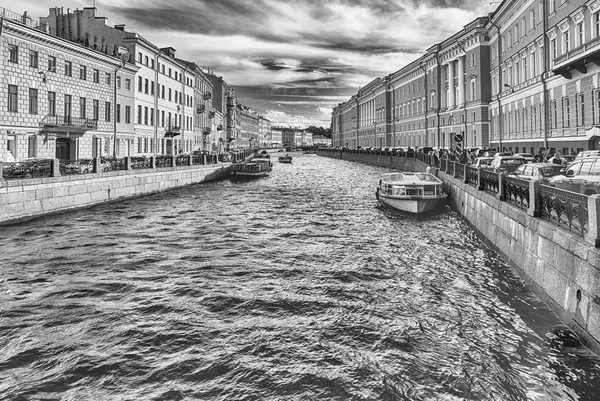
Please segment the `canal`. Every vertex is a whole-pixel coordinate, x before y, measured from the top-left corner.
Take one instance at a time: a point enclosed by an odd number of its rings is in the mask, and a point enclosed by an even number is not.
[[[251,181],[221,181],[192,186],[142,198],[42,218],[0,229],[0,399],[137,400],[592,400],[600,399],[600,359],[562,333],[564,328],[546,306],[530,292],[505,263],[479,239],[451,209],[418,220],[377,206],[374,195],[376,183],[386,169],[296,153],[293,164],[277,164],[275,153],[272,175]]]

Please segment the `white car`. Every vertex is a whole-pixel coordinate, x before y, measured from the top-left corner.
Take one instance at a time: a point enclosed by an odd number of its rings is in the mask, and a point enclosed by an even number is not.
[[[516,157],[523,157],[527,162],[528,163],[534,163],[535,161],[535,159],[533,155],[529,153],[517,153],[513,155]]]

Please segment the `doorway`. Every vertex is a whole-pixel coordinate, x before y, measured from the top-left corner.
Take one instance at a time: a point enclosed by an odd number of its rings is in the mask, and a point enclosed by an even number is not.
[[[71,148],[71,142],[70,138],[57,138],[56,141],[56,158],[60,159],[61,160],[70,160]]]

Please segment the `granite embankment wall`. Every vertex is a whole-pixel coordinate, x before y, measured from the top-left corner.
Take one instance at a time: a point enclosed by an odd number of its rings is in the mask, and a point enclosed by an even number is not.
[[[479,233],[486,243],[499,252],[529,286],[563,321],[583,338],[585,343],[596,353],[600,355],[600,248],[595,247],[594,242],[560,227],[552,222],[528,214],[526,210],[521,209],[444,172],[438,171],[438,175],[444,182],[445,191],[449,194],[449,201],[452,208],[463,216],[468,223]],[[323,156],[376,165],[401,168],[412,171],[423,171],[428,165],[416,159],[385,156],[332,152],[318,152]],[[596,195],[590,201],[590,216],[590,231],[597,230],[600,219],[600,198]]]
[[[228,174],[232,163],[220,163],[215,165],[184,166],[161,169],[127,170],[65,176],[11,180],[0,180],[0,224],[8,224],[48,214],[67,211],[72,209],[88,207],[98,204],[165,191],[171,189],[218,179]]]

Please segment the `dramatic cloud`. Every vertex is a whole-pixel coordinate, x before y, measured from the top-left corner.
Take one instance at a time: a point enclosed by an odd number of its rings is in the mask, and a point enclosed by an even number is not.
[[[331,109],[335,104],[345,101],[361,87],[376,78],[392,73],[421,55],[426,49],[456,32],[475,18],[494,10],[488,1],[478,0],[294,0],[169,0],[97,0],[97,15],[108,18],[111,24],[125,24],[127,30],[136,31],[160,47],[171,46],[177,49],[177,57],[193,61],[202,66],[208,66],[235,88],[241,102],[271,119],[275,125],[329,125]],[[92,0],[65,0],[65,4],[56,4],[56,0],[22,0],[13,11],[21,13],[26,10],[33,17],[46,16],[50,7],[60,6],[72,9],[92,6]]]

